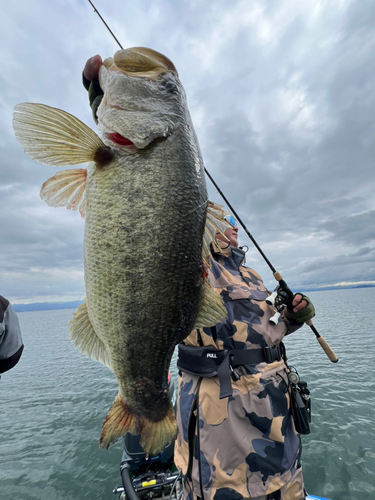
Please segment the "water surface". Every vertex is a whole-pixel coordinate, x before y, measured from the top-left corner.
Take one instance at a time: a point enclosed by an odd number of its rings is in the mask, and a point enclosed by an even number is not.
[[[0,384],[0,408],[1,426],[0,449],[0,500],[43,500],[116,499],[111,490],[119,483],[119,467],[122,453],[120,441],[106,450],[98,449],[98,441],[102,422],[117,392],[117,383],[107,368],[81,355],[73,346],[68,336],[68,325],[73,313],[72,309],[55,311],[18,313],[24,337],[25,349],[20,362],[14,369],[3,375]],[[303,437],[303,463],[306,485],[309,493],[337,500],[352,500],[375,499],[375,394],[374,361],[375,288],[365,289],[313,292],[309,294],[316,307],[317,315],[314,322],[319,331],[331,345],[340,359],[338,364],[331,363],[325,355],[311,330],[306,326],[285,340],[289,362],[298,369],[300,376],[307,381],[313,397],[313,418],[311,434]],[[173,362],[172,373],[176,377],[176,370]]]

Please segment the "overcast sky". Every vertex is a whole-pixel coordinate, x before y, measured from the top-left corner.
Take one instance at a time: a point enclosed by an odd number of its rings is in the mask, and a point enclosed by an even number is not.
[[[375,2],[371,0],[298,1],[294,0],[165,0],[113,1],[95,0],[96,6],[124,47],[146,46],[163,53],[175,63],[185,90],[206,166],[275,267],[295,290],[342,283],[375,282],[375,80]],[[118,46],[86,0],[40,0],[12,2],[1,0],[0,140],[0,192],[1,206],[0,229],[0,293],[15,303],[75,300],[84,298],[82,246],[84,222],[77,213],[48,207],[39,197],[40,186],[57,171],[51,167],[42,166],[28,158],[15,138],[11,124],[14,105],[21,102],[39,102],[71,112],[95,130],[81,76],[85,61],[97,52],[104,57],[113,55]],[[247,265],[259,271],[270,290],[275,286],[271,272],[241,230],[240,244],[248,244]],[[220,197],[207,179],[210,200],[221,203]]]

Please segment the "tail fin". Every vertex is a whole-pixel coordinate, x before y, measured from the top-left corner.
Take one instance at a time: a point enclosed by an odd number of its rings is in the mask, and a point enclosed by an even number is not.
[[[141,436],[140,443],[147,456],[156,454],[164,449],[167,444],[175,439],[177,432],[177,426],[173,409],[171,405],[164,418],[158,422],[152,422],[145,418],[135,413],[126,403],[119,393],[115,399],[103,423],[99,444],[101,448],[108,449],[109,445],[127,432],[129,432],[135,435],[140,434]]]

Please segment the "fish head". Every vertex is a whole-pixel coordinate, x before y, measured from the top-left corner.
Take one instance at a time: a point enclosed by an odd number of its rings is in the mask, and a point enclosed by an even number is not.
[[[167,57],[151,49],[143,48],[131,48],[117,51],[113,58],[105,59],[100,69],[99,80],[104,95],[97,112],[99,129],[102,134],[103,141],[109,146],[125,153],[131,153],[147,147],[157,139],[165,139],[169,137],[180,123],[182,123],[187,112],[186,96],[175,66]]]

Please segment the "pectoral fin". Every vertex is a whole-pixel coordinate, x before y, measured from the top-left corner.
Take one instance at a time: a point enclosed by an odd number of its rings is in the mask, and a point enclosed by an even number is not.
[[[16,106],[13,121],[13,127],[17,139],[30,157],[40,163],[52,166],[59,166],[76,165],[93,161],[103,164],[109,163],[113,157],[111,150],[104,144],[96,133],[74,116],[59,109],[36,103],[21,103]]]
[[[231,227],[229,223],[224,220],[224,211],[222,206],[212,202],[208,201],[205,229],[204,233],[203,242],[203,248],[202,255],[203,261],[209,268],[210,266],[209,262],[211,255],[210,247],[211,243],[216,241],[216,233],[220,233],[225,239],[229,241],[225,235],[225,230]]]
[[[208,202],[205,230],[203,239],[202,254],[202,263],[203,267],[206,272],[203,277],[204,281],[204,290],[201,308],[195,323],[194,328],[200,328],[213,326],[222,321],[227,317],[227,310],[225,307],[223,299],[216,293],[209,283],[208,276],[208,271],[210,267],[210,258],[211,254],[210,247],[211,243],[216,241],[216,233],[218,232],[227,239],[224,233],[227,228],[232,227],[223,219],[224,215],[223,207],[212,202]]]
[[[86,202],[86,198],[85,194],[86,190],[86,181],[87,173],[86,169],[71,169],[59,172],[44,183],[40,193],[41,197],[49,206],[56,207],[65,207],[70,210],[77,211],[78,209],[83,219],[85,216]]]
[[[79,306],[74,314],[69,326],[71,340],[74,342],[75,347],[79,349],[83,354],[90,358],[98,361],[111,369],[111,362],[103,342],[99,338],[95,332],[89,317],[86,302],[85,302]]]
[[[227,310],[225,307],[223,299],[219,296],[209,284],[206,278],[204,285],[204,290],[201,308],[200,310],[194,326],[194,329],[213,326],[223,321],[227,316]]]

